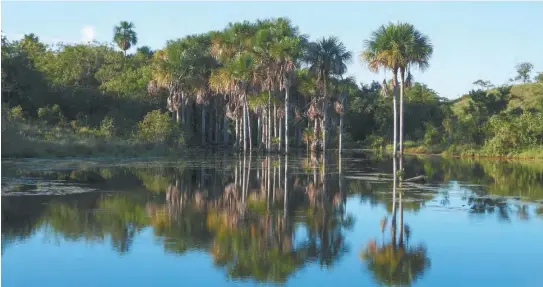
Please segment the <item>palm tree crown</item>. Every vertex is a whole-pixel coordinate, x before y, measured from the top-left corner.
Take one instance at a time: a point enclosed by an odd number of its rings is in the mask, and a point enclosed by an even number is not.
[[[131,47],[136,45],[138,40],[136,33],[134,30],[135,26],[132,22],[121,21],[119,25],[114,27],[114,41],[118,46],[124,53],[126,56],[126,51],[130,49]]]

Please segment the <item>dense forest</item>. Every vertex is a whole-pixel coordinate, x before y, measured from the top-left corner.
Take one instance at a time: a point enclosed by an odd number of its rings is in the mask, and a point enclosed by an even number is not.
[[[409,23],[391,23],[379,27],[370,35],[360,35],[367,40],[355,55],[335,36],[312,40],[286,18],[229,23],[225,29],[168,41],[162,49],[154,50],[139,43],[135,24],[124,21],[114,28],[112,43],[62,44],[46,45],[34,34],[25,35],[21,40],[10,40],[2,35],[2,157],[147,154],[170,154],[198,147],[234,148],[245,151],[288,152],[290,148],[303,148],[313,152],[325,152],[330,149],[357,148],[389,149],[395,152],[447,153],[457,155],[543,157],[543,73],[536,73],[531,62],[520,63],[516,68],[517,75],[505,84],[495,85],[483,79],[475,80],[473,90],[457,100],[444,99],[424,83],[416,82],[411,73],[415,69],[428,72],[434,47],[428,37]],[[345,77],[347,64],[356,60],[374,72],[385,71],[387,76],[382,82],[358,83],[351,77]]]

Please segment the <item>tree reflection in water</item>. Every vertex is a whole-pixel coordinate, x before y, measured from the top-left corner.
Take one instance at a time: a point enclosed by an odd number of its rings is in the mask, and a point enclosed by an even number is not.
[[[384,205],[391,215],[381,221],[381,239],[369,243],[361,254],[377,281],[389,284],[408,284],[421,276],[430,264],[424,246],[410,244],[410,232],[403,220],[404,211],[416,213],[431,201],[439,202],[440,193],[404,186],[396,188],[391,175],[394,170],[391,159],[365,156],[363,165],[350,159],[285,157],[241,155],[236,161],[218,155],[195,162],[147,164],[139,167],[96,168],[80,168],[73,171],[51,171],[2,168],[2,191],[27,192],[44,189],[42,182],[53,182],[63,188],[88,188],[99,191],[59,196],[2,196],[2,253],[9,252],[10,245],[33,236],[39,230],[63,240],[73,241],[108,242],[120,255],[130,252],[135,237],[145,228],[150,228],[167,253],[182,254],[195,250],[209,252],[216,266],[233,279],[251,279],[262,282],[284,282],[299,269],[313,263],[328,267],[334,266],[348,250],[344,232],[353,225],[353,217],[346,214],[346,195],[373,204]],[[523,202],[513,203],[504,199],[503,195],[522,196],[537,202],[543,199],[541,168],[531,169],[513,164],[498,165],[441,159],[422,159],[410,157],[403,163],[406,178],[425,173],[431,182],[443,183],[453,179],[489,184],[486,191],[472,187],[463,199],[472,214],[498,213],[501,219],[516,217],[523,220],[543,219],[543,209],[540,204],[534,207]],[[5,184],[10,179],[40,179],[35,182],[19,186]],[[508,172],[521,176],[524,182],[506,176]],[[370,178],[354,180],[352,175],[358,173]]]
[[[398,202],[399,208],[399,235],[397,239],[396,222],[396,202],[393,203],[392,219],[390,226],[390,237],[387,241],[384,234],[388,221],[387,217],[382,218],[380,224],[382,235],[381,243],[376,239],[370,240],[360,253],[360,257],[366,264],[368,269],[373,275],[374,280],[378,282],[389,286],[402,285],[410,285],[423,276],[424,272],[430,268],[431,262],[427,254],[427,249],[423,244],[413,245],[409,242],[411,232],[409,226],[403,222],[404,207],[403,203],[401,183],[403,173],[401,168],[394,173],[393,194],[394,201],[397,193],[399,198]],[[396,158],[392,161],[394,166],[393,170],[396,171]],[[400,168],[402,159],[400,156]],[[398,190],[397,185],[400,187]]]
[[[29,237],[38,229],[59,239],[71,241],[108,242],[120,255],[130,252],[135,236],[145,227],[151,227],[155,236],[163,245],[165,251],[177,254],[198,250],[209,252],[216,266],[225,270],[231,279],[251,279],[256,281],[281,283],[302,267],[313,262],[328,267],[333,266],[348,250],[345,240],[344,230],[352,227],[353,217],[345,214],[346,191],[338,190],[340,183],[337,173],[325,173],[323,159],[303,165],[312,172],[304,173],[299,161],[277,156],[255,157],[247,155],[232,163],[219,158],[211,159],[210,165],[191,166],[190,162],[180,167],[165,165],[134,168],[97,168],[68,173],[60,172],[48,172],[32,174],[36,177],[65,180],[67,184],[77,184],[101,191],[56,197],[46,196],[6,196],[2,202],[2,239],[6,244]],[[32,210],[21,209],[22,202]],[[302,228],[306,234],[295,236]]]

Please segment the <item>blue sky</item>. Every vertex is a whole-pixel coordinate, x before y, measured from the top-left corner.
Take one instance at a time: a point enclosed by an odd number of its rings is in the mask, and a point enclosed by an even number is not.
[[[428,70],[424,73],[414,72],[415,79],[426,84],[444,97],[455,98],[473,88],[472,83],[478,79],[490,80],[493,84],[502,84],[515,75],[515,64],[528,60],[535,65],[535,71],[543,71],[543,38],[541,32],[543,25],[543,2],[386,2],[162,2],[156,3],[146,2],[2,2],[2,33],[11,39],[20,38],[23,34],[33,32],[46,42],[76,42],[88,39],[111,42],[113,26],[122,20],[134,21],[139,39],[139,45],[147,45],[155,49],[162,48],[167,40],[212,30],[221,30],[229,22],[271,17],[287,17],[312,39],[334,35],[340,38],[355,56],[347,73],[356,77],[358,81],[367,83],[385,77],[370,72],[359,61],[358,55],[362,48],[364,39],[368,38],[373,30],[388,22],[405,21],[412,23],[421,31],[429,36],[434,45],[434,53]]]

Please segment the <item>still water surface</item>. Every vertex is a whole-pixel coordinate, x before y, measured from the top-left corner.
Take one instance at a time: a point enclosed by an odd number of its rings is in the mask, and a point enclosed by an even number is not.
[[[404,178],[425,174],[428,179],[426,183],[403,183],[393,192],[393,160],[389,157],[366,153],[348,153],[340,161],[336,157],[317,161],[301,156],[244,156],[221,154],[210,154],[182,160],[161,159],[131,160],[2,160],[2,286],[243,286],[266,285],[308,286],[543,286],[543,163],[506,163],[424,157],[403,158]]]

